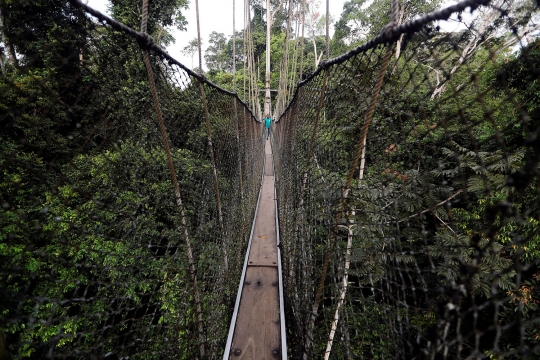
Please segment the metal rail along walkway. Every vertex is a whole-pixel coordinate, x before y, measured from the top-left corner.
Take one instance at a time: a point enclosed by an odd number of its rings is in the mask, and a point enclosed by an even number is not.
[[[252,359],[256,360],[271,359],[287,359],[281,261],[281,256],[279,246],[279,226],[278,221],[272,148],[269,140],[265,141],[265,161],[261,187],[240,283],[223,359]]]

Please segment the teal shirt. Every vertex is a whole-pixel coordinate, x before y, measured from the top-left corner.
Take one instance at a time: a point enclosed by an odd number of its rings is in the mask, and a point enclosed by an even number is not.
[[[265,118],[265,124],[266,128],[270,128],[271,123],[272,119],[270,117],[266,117],[268,118]]]

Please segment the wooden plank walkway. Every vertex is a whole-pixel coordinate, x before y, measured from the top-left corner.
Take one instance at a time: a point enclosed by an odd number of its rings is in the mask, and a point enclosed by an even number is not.
[[[276,212],[275,203],[273,161],[270,143],[267,139],[265,147],[265,168],[258,208],[254,222],[247,266],[243,280],[243,285],[238,288],[242,290],[231,343],[225,354],[224,358],[235,359],[254,359],[258,360],[271,359],[285,359],[282,353],[281,336],[282,332],[281,325],[285,323],[280,317],[280,304],[279,283],[280,277],[278,264],[279,260],[277,245]]]

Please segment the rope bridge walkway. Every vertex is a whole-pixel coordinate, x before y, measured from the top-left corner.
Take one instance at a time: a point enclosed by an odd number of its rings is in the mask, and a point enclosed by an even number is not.
[[[540,16],[536,1],[467,0],[412,20],[407,17],[410,4],[393,1],[391,15],[381,34],[349,52],[323,63],[299,85],[286,107],[283,97],[275,105],[283,111],[276,119],[270,140],[265,142],[262,125],[243,100],[172,59],[149,34],[160,33],[145,4],[140,32],[97,12],[78,0],[0,2],[2,47],[0,87],[0,358],[79,359],[333,358],[466,359],[538,358],[540,351],[540,140],[540,91]],[[474,20],[454,32],[441,32],[437,21],[474,9]]]
[[[277,219],[276,214],[274,174],[272,152],[269,139],[265,146],[265,164],[260,194],[244,267],[230,329],[229,337],[223,358],[256,359],[287,358],[282,283],[281,257],[278,245]]]

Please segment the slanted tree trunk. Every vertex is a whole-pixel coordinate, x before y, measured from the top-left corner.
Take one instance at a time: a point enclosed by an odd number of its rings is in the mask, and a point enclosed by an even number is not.
[[[404,35],[405,34],[401,34],[401,35],[397,41],[396,43],[396,47],[395,58],[397,60],[399,58],[401,50],[402,43]],[[397,25],[402,24],[405,12],[405,4],[403,4],[399,13],[397,24]],[[397,61],[396,64],[397,66]]]
[[[350,261],[353,243],[353,230],[356,225],[352,225],[348,226],[339,225],[340,228],[348,229],[348,239],[345,260],[344,273],[342,281],[342,287],[336,308],[334,319],[332,323],[331,329],[327,346],[324,357],[325,360],[329,359],[331,351],[336,330],[338,325],[341,307],[342,307],[346,294],[348,286],[348,270],[350,266]]]
[[[471,58],[482,45],[499,35],[497,29],[493,29],[493,24],[501,15],[500,9],[505,9],[509,14],[519,10],[516,4],[511,2],[507,2],[503,0],[492,3],[490,8],[482,11],[478,18],[477,26],[471,31],[472,37],[462,50],[458,59],[448,73],[450,78],[467,60]],[[519,26],[517,22],[522,20],[520,16],[516,18],[520,18],[511,24],[511,27],[517,27],[519,28],[515,34],[496,51],[502,51],[513,45],[522,38],[528,34],[539,29],[540,25],[530,22],[523,26]],[[447,82],[444,82],[435,88],[431,96],[431,100],[444,92],[446,88]]]
[[[361,156],[360,168],[358,185],[359,187],[362,180],[363,180],[365,165],[365,158],[367,139],[367,135],[364,141]]]
[[[315,63],[315,67],[317,68],[319,64],[323,54],[322,51],[317,57],[317,48],[316,44],[315,35],[313,35],[312,38],[313,45],[314,47]]]

